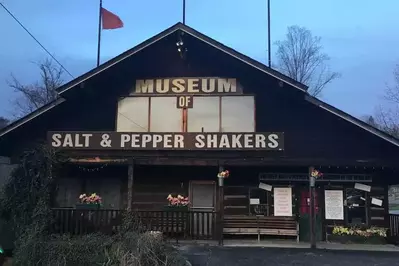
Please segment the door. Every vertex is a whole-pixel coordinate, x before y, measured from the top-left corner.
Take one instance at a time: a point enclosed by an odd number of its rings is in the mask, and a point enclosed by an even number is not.
[[[191,234],[192,234],[200,238],[208,238],[212,237],[212,233],[215,228],[214,224],[216,219],[216,214],[212,213],[215,209],[216,187],[215,182],[211,181],[191,181],[190,186],[190,195],[192,215],[191,216]]]
[[[300,234],[300,241],[310,241],[310,199],[309,188],[302,188],[300,195],[300,204],[299,208],[300,212],[299,226]],[[322,221],[321,212],[319,206],[319,190],[315,188],[314,197],[315,221],[315,229],[316,241],[322,241]]]

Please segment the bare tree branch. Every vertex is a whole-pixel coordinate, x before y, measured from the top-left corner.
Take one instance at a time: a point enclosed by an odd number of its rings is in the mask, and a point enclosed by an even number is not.
[[[398,104],[399,106],[399,63],[395,68],[393,72],[394,78],[394,85],[392,86],[387,86],[385,98],[395,104]]]
[[[399,138],[399,110],[398,108],[392,109],[388,109],[381,106],[379,106],[374,117],[375,125],[372,125],[379,129],[385,132],[394,137]]]
[[[10,87],[14,89],[15,92],[19,93],[19,97],[14,101],[15,109],[15,116],[20,117],[32,112],[37,109],[46,104],[54,100],[58,97],[57,88],[63,84],[63,80],[62,77],[63,73],[63,69],[57,65],[54,65],[53,61],[47,59],[43,61],[35,64],[39,67],[41,77],[39,81],[32,84],[21,84],[17,78],[11,73],[11,79],[7,82]]]
[[[383,106],[378,107],[374,117],[378,128],[399,139],[399,63],[395,68],[393,72],[394,81],[393,85],[388,85],[385,93],[385,97],[384,97],[387,102],[387,104]]]
[[[297,81],[309,86],[309,93],[314,96],[319,95],[325,87],[335,79],[339,77],[339,73],[331,71],[327,63],[330,59],[326,53],[322,53],[321,38],[313,35],[307,28],[296,26],[292,26],[287,29],[286,40],[276,42],[277,47],[278,47],[276,55],[278,61],[277,66],[278,70]]]

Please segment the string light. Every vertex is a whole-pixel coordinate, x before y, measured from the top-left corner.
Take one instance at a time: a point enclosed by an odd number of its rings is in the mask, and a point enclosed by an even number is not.
[[[176,43],[177,50],[180,55],[181,58],[184,59],[185,59],[186,52],[188,51],[188,50],[184,43],[182,38],[183,34],[184,33],[182,33],[178,35],[178,39]]]

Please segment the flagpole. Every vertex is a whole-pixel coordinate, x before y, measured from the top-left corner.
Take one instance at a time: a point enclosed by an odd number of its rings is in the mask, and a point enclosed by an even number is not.
[[[267,0],[268,9],[267,13],[268,11],[268,66],[271,67],[271,37],[270,37],[271,35],[270,30],[271,32],[270,25],[270,0]]]
[[[186,0],[183,0],[183,23],[185,26],[185,20],[186,6]]]
[[[98,40],[97,57],[97,68],[100,64],[100,56],[101,40],[101,36],[102,14],[102,0],[100,0],[99,7],[99,16],[98,33]]]

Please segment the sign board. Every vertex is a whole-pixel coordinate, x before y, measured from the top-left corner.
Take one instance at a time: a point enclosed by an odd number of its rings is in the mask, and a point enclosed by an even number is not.
[[[272,187],[271,185],[260,182],[259,184],[259,188],[267,191],[272,191]]]
[[[370,192],[371,190],[371,186],[359,183],[355,183],[354,187],[355,189],[367,192]]]
[[[176,107],[179,109],[189,108],[193,108],[193,100],[194,102],[193,96],[181,95],[183,96],[177,96]]]
[[[383,200],[376,198],[372,198],[371,200],[371,204],[378,206],[380,206],[380,208],[383,204]]]
[[[136,80],[135,89],[131,94],[134,95],[150,94],[169,95],[175,95],[210,94],[242,94],[242,89],[235,78],[202,77],[181,77],[179,78],[162,78],[156,79]]]
[[[282,188],[274,187],[274,193],[273,191],[274,199],[274,216],[292,216],[292,190],[290,187]]]
[[[258,198],[250,198],[250,205],[259,205],[260,203],[260,199]]]
[[[344,220],[344,210],[343,191],[341,190],[325,190],[325,219],[330,220]]]
[[[101,150],[107,149],[108,150],[272,150],[280,151],[284,149],[284,133],[280,132],[232,133],[139,133],[107,132],[48,132],[48,141],[51,147],[55,148],[72,149]]]

